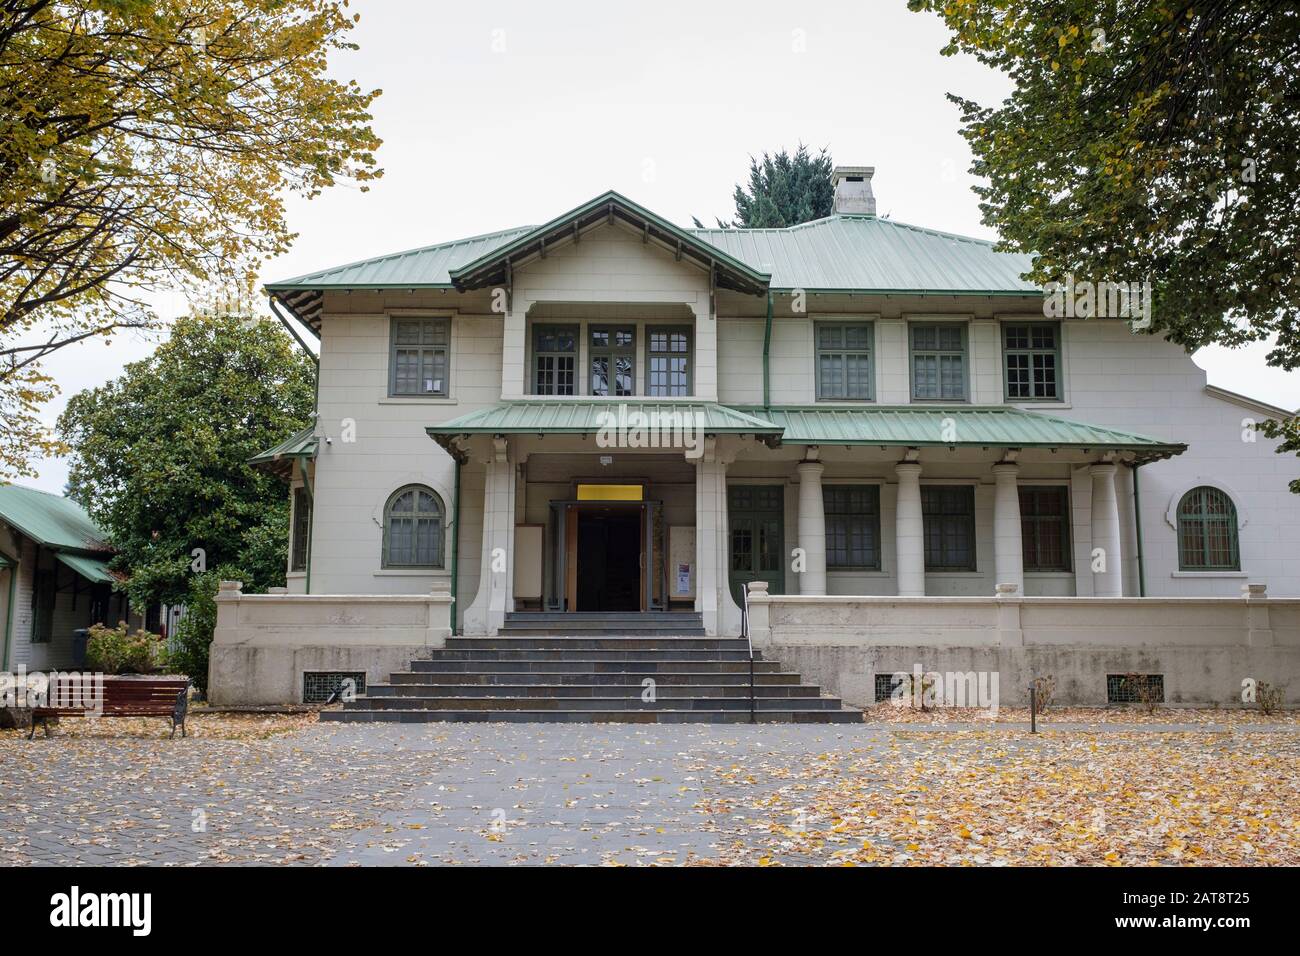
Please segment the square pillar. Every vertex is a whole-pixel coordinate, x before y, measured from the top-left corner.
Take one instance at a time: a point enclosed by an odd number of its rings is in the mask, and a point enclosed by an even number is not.
[[[531,305],[531,301],[514,299],[503,317],[502,374],[502,400],[520,399],[531,390],[526,365],[527,344],[526,325],[527,312]]]
[[[995,480],[994,521],[995,586],[1014,585],[1016,592],[1024,592],[1022,529],[1017,481],[1018,465],[1008,462],[1002,462],[993,466],[992,470]]]
[[[729,535],[727,523],[726,462],[718,453],[716,437],[706,437],[703,454],[692,460],[696,467],[696,609],[702,616],[706,633],[713,635],[736,635],[740,633],[741,611],[731,595],[729,584]]]
[[[506,612],[513,610],[513,554],[516,500],[515,466],[506,438],[494,438],[491,458],[486,463],[483,524],[483,542],[478,593],[464,613],[464,626],[466,634],[493,635],[503,625]]]

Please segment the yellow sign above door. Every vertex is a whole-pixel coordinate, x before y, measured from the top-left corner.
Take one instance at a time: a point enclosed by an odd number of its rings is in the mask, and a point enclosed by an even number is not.
[[[639,502],[643,500],[643,486],[636,484],[577,484],[577,501],[616,501]]]

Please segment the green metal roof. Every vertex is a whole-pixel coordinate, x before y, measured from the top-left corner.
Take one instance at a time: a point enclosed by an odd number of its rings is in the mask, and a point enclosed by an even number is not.
[[[316,458],[318,442],[313,433],[315,425],[306,427],[274,446],[249,459],[248,463],[253,466],[276,473],[284,477],[290,473],[294,460],[304,460]]]
[[[741,407],[747,414],[760,415],[782,428],[782,442],[837,445],[929,446],[991,446],[1107,449],[1133,451],[1144,459],[1165,458],[1185,451],[1187,446],[1103,426],[1082,423],[1042,413],[1001,406],[876,406],[859,408],[816,406]]]
[[[105,561],[83,556],[64,553],[56,553],[56,558],[66,566],[93,583],[114,583],[117,579],[108,569]]]
[[[13,562],[9,559],[2,553],[0,553],[0,569],[8,568],[13,566]]]
[[[10,484],[0,486],[0,518],[25,536],[51,549],[90,552],[109,550],[104,534],[95,526],[81,506],[69,499],[30,488]]]
[[[1032,265],[1030,256],[995,251],[993,243],[871,216],[835,215],[785,229],[693,229],[695,235],[770,275],[772,289],[913,294],[985,294],[1040,295],[1041,288],[1020,278]]]
[[[676,421],[689,421],[692,431],[697,420],[703,434],[748,434],[778,436],[781,430],[770,421],[730,407],[710,402],[624,399],[619,400],[574,398],[566,401],[524,399],[500,403],[427,428],[426,432],[446,449],[456,436],[482,434],[594,434],[612,425],[634,428],[641,422],[657,427],[671,427]],[[638,414],[646,416],[644,420],[633,418]]]

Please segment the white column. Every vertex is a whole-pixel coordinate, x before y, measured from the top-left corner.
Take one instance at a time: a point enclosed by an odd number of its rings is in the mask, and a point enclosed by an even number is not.
[[[696,467],[696,610],[701,613],[706,633],[713,635],[735,635],[740,633],[741,610],[731,596],[729,582],[729,538],[727,522],[726,460],[718,454],[716,439],[706,437],[704,454],[693,460]]]
[[[515,468],[506,440],[494,438],[492,455],[486,464],[482,546],[479,586],[476,596],[463,615],[466,634],[494,635],[504,622],[505,613],[513,609],[513,553],[516,491]]]
[[[1115,486],[1116,465],[1109,463],[1098,463],[1089,468],[1092,481],[1091,518],[1093,551],[1091,557],[1093,569],[1094,595],[1098,597],[1119,597],[1123,595],[1122,578],[1123,566],[1118,503]]]
[[[924,546],[924,529],[919,480],[922,465],[914,462],[899,462],[895,469],[899,480],[896,511],[896,554],[898,589],[899,596],[925,596]]]
[[[1018,467],[1015,463],[996,463],[992,469],[995,479],[994,524],[995,585],[1014,584],[1018,592],[1023,592],[1023,563],[1022,530],[1017,481]]]
[[[529,390],[526,368],[526,318],[531,302],[517,299],[512,302],[510,310],[503,316],[502,373],[502,399],[516,399],[525,395]]]
[[[816,461],[804,461],[797,465],[799,481],[797,531],[798,535],[797,547],[804,550],[805,563],[804,572],[798,575],[800,593],[808,595],[826,595],[826,536],[823,493],[821,480],[825,465]]]

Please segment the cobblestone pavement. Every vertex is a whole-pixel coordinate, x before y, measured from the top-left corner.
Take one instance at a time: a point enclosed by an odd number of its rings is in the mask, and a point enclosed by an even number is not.
[[[1013,727],[975,732],[878,725],[774,726],[496,724],[492,725],[302,724],[289,732],[228,738],[201,733],[172,741],[155,728],[115,735],[108,720],[104,732],[81,734],[73,724],[49,740],[0,736],[5,795],[0,804],[0,864],[159,864],[282,863],[302,865],[619,863],[628,865],[758,861],[802,795],[842,784],[844,767],[854,766],[854,784],[876,791],[941,748],[950,772],[965,762],[991,764],[1074,738],[1060,729],[1036,739]],[[1136,733],[1133,727],[1114,727],[1115,735],[1139,739],[1131,747],[1223,751],[1283,748],[1295,760],[1300,734],[1272,727],[1267,735],[1239,726],[1231,734],[1175,725]],[[782,862],[801,862],[805,847],[798,841]],[[808,825],[829,828],[835,822],[822,813]]]

